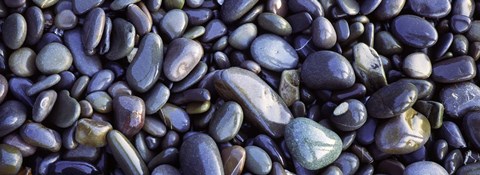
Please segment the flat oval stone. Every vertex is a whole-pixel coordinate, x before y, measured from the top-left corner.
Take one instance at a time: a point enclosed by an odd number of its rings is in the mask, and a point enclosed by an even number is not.
[[[159,111],[165,104],[169,98],[170,94],[170,90],[163,84],[161,83],[157,83],[150,91],[146,93],[143,99],[144,99],[146,107],[146,114],[153,114]]]
[[[143,93],[149,90],[153,86],[160,76],[162,70],[163,54],[163,42],[159,35],[152,33],[147,33],[142,39],[140,43],[139,48],[133,60],[128,67],[126,74],[126,79],[131,88],[136,91]],[[169,56],[167,51],[166,62],[167,63]],[[172,46],[168,47],[172,49]]]
[[[360,166],[360,161],[358,157],[354,154],[349,152],[343,152],[333,164],[334,165],[338,167],[344,174],[352,175],[356,173]]]
[[[51,74],[53,75],[48,76],[32,85],[31,87],[27,89],[26,93],[28,94],[26,95],[32,96],[36,94],[53,86],[59,82],[61,78],[60,75],[56,74]]]
[[[398,54],[402,52],[403,50],[403,48],[401,44],[387,31],[381,31],[377,33],[376,32],[374,39],[374,47],[377,52],[383,55],[387,55]]]
[[[414,175],[418,174],[431,175],[448,175],[449,173],[440,165],[434,162],[430,161],[420,161],[411,164],[406,167],[404,173],[402,174],[407,175]]]
[[[163,164],[158,166],[154,169],[153,168],[152,174],[159,175],[181,175],[177,168],[176,168],[172,166],[167,164]]]
[[[396,37],[398,39],[403,43],[412,47],[419,48],[425,48],[433,46],[438,40],[438,35],[436,30],[429,22],[424,19],[414,15],[402,15],[395,18],[391,24],[391,28],[393,33]],[[405,26],[412,26],[410,27],[403,27]]]
[[[417,52],[415,53],[410,54],[404,59],[403,66],[403,70],[405,74],[412,78],[425,79],[427,79],[432,73],[432,65],[428,56],[428,55],[425,54],[421,52]]]
[[[235,146],[228,147],[221,150],[221,154],[223,165],[223,169],[224,167],[225,174],[238,174],[242,172],[245,164],[246,157],[246,153],[244,148],[240,146],[237,145],[233,145]]]
[[[164,125],[162,121],[156,118],[150,117],[146,117],[144,126],[142,129],[147,133],[153,136],[158,137],[162,137],[166,134],[167,130],[165,125]]]
[[[269,173],[271,170],[272,166],[272,162],[269,156],[265,151],[260,148],[256,146],[247,146],[246,148],[245,146],[246,157],[245,166],[250,172],[261,175],[265,175]]]
[[[105,26],[106,20],[106,15],[103,9],[98,7],[93,9],[88,13],[83,26],[82,35],[82,42],[86,52],[88,55],[92,55],[95,53],[95,49],[99,44],[102,37]]]
[[[161,109],[159,112],[161,118],[165,124],[169,129],[172,129],[178,132],[184,133],[190,129],[190,118],[186,111],[179,107],[172,104],[166,103]]]
[[[382,119],[394,117],[408,110],[416,102],[418,95],[418,91],[414,84],[402,82],[396,82],[382,88],[372,94],[366,104],[367,109],[369,116]]]
[[[94,74],[102,69],[102,66],[100,58],[96,55],[88,55],[85,51],[85,47],[83,46],[81,30],[80,29],[76,29],[72,30],[66,31],[63,38],[66,46],[69,48],[73,57],[73,63],[76,69],[81,73],[90,77],[94,75]]]
[[[33,7],[29,7],[25,13],[25,18],[27,25],[27,35],[26,40],[25,42],[29,45],[34,45],[39,41],[42,36],[44,32],[45,23],[45,19],[41,9],[40,8],[36,6],[31,6]]]
[[[306,59],[302,65],[301,72],[301,81],[308,87],[314,89],[327,89],[332,90],[341,89],[345,89],[351,86],[355,83],[355,75],[353,69],[351,65],[346,58],[339,54],[335,52],[329,51],[319,51],[309,55]]]
[[[183,173],[187,174],[212,175],[224,175],[224,170],[222,165],[222,161],[219,150],[216,144],[213,139],[209,135],[198,133],[191,136],[184,140],[180,148],[179,157],[180,166]]]
[[[81,161],[72,161],[60,160],[62,161],[57,161],[48,166],[48,174],[81,174],[100,175],[102,171],[99,170],[93,165],[89,163]]]
[[[178,9],[174,9],[167,12],[160,23],[160,29],[165,35],[169,40],[172,40],[182,36],[186,29],[187,28],[188,20],[187,14],[183,11]]]
[[[183,9],[183,10],[187,15],[189,19],[188,18],[189,25],[195,26],[198,25],[202,25],[206,23],[207,22],[211,21],[212,16],[213,17],[213,11],[207,8],[199,8],[197,9]],[[212,21],[214,20],[216,19],[212,19]]]
[[[121,18],[116,18],[113,22],[112,34],[111,39],[111,44],[110,49],[105,56],[110,60],[118,60],[125,57],[133,50],[135,43],[135,39],[136,31],[134,25],[129,22]]]
[[[84,98],[90,103],[92,107],[96,112],[103,113],[108,113],[112,111],[112,98],[104,91],[98,91],[91,93]]]
[[[357,43],[353,48],[353,55],[354,59],[353,68],[356,74],[360,79],[368,90],[373,91],[381,88],[387,85],[387,81],[384,68],[382,62],[380,55],[372,48],[363,43]]]
[[[292,115],[280,96],[255,74],[247,70],[239,68],[229,68],[218,73],[214,80],[215,88],[221,97],[222,97],[226,100],[231,100],[235,101],[241,105],[247,121],[251,123],[262,130],[262,131],[275,138],[280,138],[283,134],[285,125],[291,121]]]
[[[415,151],[421,148],[427,141],[430,136],[431,132],[431,127],[429,122],[427,118],[422,114],[411,108],[406,111],[402,113],[397,117],[392,118],[387,121],[379,126],[376,131],[375,138],[375,142],[377,146],[382,152],[390,154],[407,154]]]
[[[255,39],[250,47],[250,51],[253,59],[261,66],[267,69],[279,72],[287,69],[291,69],[296,67],[299,59],[297,54],[292,46],[283,39],[275,35],[269,34],[265,34],[260,36]]]
[[[140,131],[144,124],[145,116],[145,106],[144,101],[140,98],[136,96],[126,95],[120,95],[122,96],[114,97],[112,105],[113,105],[114,117],[115,121],[114,126],[126,136],[130,138],[136,134]]]
[[[35,64],[36,53],[31,49],[27,47],[23,47],[14,51],[10,56],[8,60],[8,65],[11,71],[17,76],[24,77],[28,77],[34,75],[37,71]]]
[[[230,101],[223,104],[220,108],[216,110],[214,116],[210,122],[209,127],[209,134],[215,141],[220,143],[229,141],[235,137],[240,129],[243,122],[243,111],[240,105],[235,102]]]
[[[27,23],[25,19],[22,15],[17,13],[13,13],[6,18],[2,26],[2,33],[3,43],[9,48],[13,50],[20,48],[23,44],[24,43],[27,36]]]
[[[257,18],[257,22],[259,26],[268,31],[281,36],[286,36],[291,34],[292,32],[292,28],[288,21],[286,20],[282,17],[278,15],[273,13],[265,12],[266,13],[261,13]]]
[[[223,22],[221,20],[217,19],[212,19],[205,27],[205,32],[202,37],[201,41],[204,42],[211,42],[223,36],[227,33],[227,28]]]
[[[36,123],[31,122],[24,124],[19,130],[19,132],[23,140],[27,143],[31,145],[46,149],[52,152],[57,152],[60,150],[62,143],[60,134],[56,131],[46,127],[39,123]]]
[[[138,152],[132,144],[120,131],[116,130],[110,130],[107,135],[107,142],[110,149],[119,167],[127,174],[149,174],[149,170],[140,156]]]
[[[53,108],[51,112],[47,118],[51,122],[56,126],[62,128],[66,128],[74,124],[75,121],[79,118],[80,114],[80,105],[77,101],[77,100],[71,97],[70,98],[70,93],[66,90],[61,90],[63,91],[59,92]]]
[[[0,137],[2,137],[6,135],[20,127],[25,122],[27,115],[27,107],[18,101],[13,100],[9,100],[4,102],[3,102],[1,106],[0,107]]]
[[[48,90],[42,92],[38,95],[32,108],[32,119],[36,122],[41,122],[49,115],[52,110],[57,98],[57,94],[56,91],[52,90]]]
[[[253,8],[258,1],[259,0],[224,0],[222,7],[221,5],[220,13],[222,21],[226,22],[227,23],[231,23],[239,19],[244,15],[252,8]]]
[[[339,136],[334,132],[326,128],[310,119],[300,117],[292,120],[285,128],[285,139],[287,147],[293,159],[299,163],[305,168],[309,170],[318,170],[332,163],[339,157],[342,150],[342,142]]]
[[[112,84],[115,79],[115,73],[108,69],[104,69],[95,73],[93,76],[90,80],[86,90],[87,95],[88,94],[97,91],[104,91]]]
[[[66,70],[72,65],[73,59],[72,55],[69,49],[62,44],[54,42],[43,47],[37,55],[36,60],[36,66],[39,71],[44,74],[56,74]]]
[[[445,106],[445,111],[450,117],[455,118],[460,118],[469,111],[480,110],[480,104],[478,103],[480,99],[480,88],[476,85],[470,82],[461,82],[463,83],[458,83],[447,86],[441,89],[440,94],[440,99],[441,103]]]
[[[251,23],[247,23],[242,25],[237,28],[229,35],[228,40],[228,44],[233,47],[240,50],[244,50],[248,48],[252,43],[256,37],[257,35],[257,28],[255,24]]]
[[[406,2],[406,0],[382,0],[381,2],[373,13],[376,19],[384,21],[392,18],[396,16],[400,13],[404,6]]]
[[[22,166],[23,160],[21,153],[16,147],[5,144],[0,144],[0,173],[3,174],[17,174]]]
[[[73,3],[73,10],[75,13],[80,15],[85,13],[92,9],[101,5],[104,1],[105,0],[73,0],[72,5]]]
[[[296,13],[299,12],[308,12],[314,18],[320,17],[324,16],[324,9],[318,0],[289,0],[288,3],[289,10]]]
[[[33,83],[28,79],[26,78],[22,78],[14,77],[9,79],[8,84],[4,78],[1,84],[2,84],[1,88],[4,94],[1,95],[2,102],[3,100],[9,91],[12,95],[14,97],[22,102],[30,106],[33,106],[34,102],[34,98],[31,97],[26,94],[26,90],[30,87],[31,87]],[[3,78],[0,78],[1,81],[2,79]],[[5,87],[8,86],[8,88]]]
[[[335,30],[332,24],[327,18],[323,17],[317,17],[312,23],[312,38],[313,42],[318,48],[325,49],[329,49],[333,47],[337,41],[337,35]]]
[[[200,60],[204,53],[202,46],[196,41],[189,39],[183,38],[179,38],[174,40],[170,43],[169,47],[165,56],[165,61],[163,65],[163,70],[164,74],[170,81],[177,82],[183,79],[193,70]]]
[[[462,56],[453,58],[443,60],[434,64],[433,67],[432,79],[437,82],[444,83],[454,83],[461,82],[473,79],[476,75],[477,68],[476,70],[475,62],[472,57],[468,56]]]
[[[103,121],[99,121],[91,119],[85,118],[79,120],[76,128],[75,135],[75,139],[78,143],[89,146],[96,147],[102,147],[106,145],[107,143],[107,135],[110,130],[112,130],[112,126],[110,123]]]
[[[434,2],[426,0],[409,0],[408,3],[411,10],[415,13],[421,16],[431,18],[441,18],[446,16],[450,13],[451,9],[451,5],[450,1],[446,0],[436,1]]]
[[[330,118],[331,122],[340,130],[345,131],[353,131],[361,127],[366,122],[367,118],[367,110],[362,102],[359,101],[355,99],[349,99],[344,102],[338,105],[333,112],[333,114]]]

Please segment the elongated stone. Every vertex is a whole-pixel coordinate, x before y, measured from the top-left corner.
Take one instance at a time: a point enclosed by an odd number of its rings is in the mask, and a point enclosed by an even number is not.
[[[98,7],[96,8],[91,10],[86,17],[82,32],[82,39],[85,50],[88,55],[92,55],[95,53],[95,49],[99,44],[102,37],[105,26],[106,20],[106,15],[103,9],[102,9]]]
[[[118,164],[118,167],[122,169],[123,172],[127,174],[149,174],[149,171],[145,163],[142,159],[137,151],[130,141],[120,132],[116,130],[112,130],[108,132],[107,138],[108,146],[112,152],[113,156]]]
[[[90,77],[94,75],[94,74],[102,69],[102,65],[100,59],[97,55],[89,55],[85,52],[85,48],[83,45],[81,29],[75,29],[75,30],[71,30],[66,32],[63,39],[64,39],[66,45],[69,49],[70,50],[73,57],[73,64],[78,71],[83,74],[90,76]]]
[[[213,175],[223,175],[224,171],[221,158],[220,153],[216,144],[213,139],[209,136],[201,133],[197,133],[185,139],[180,148],[179,157],[180,166],[184,174]]]
[[[275,138],[280,138],[283,134],[285,125],[291,121],[292,115],[280,96],[261,79],[253,73],[244,69],[238,68],[230,68],[220,72],[215,78],[215,88],[221,97],[228,100],[234,100],[242,106],[247,121],[248,121],[269,135]]]
[[[113,22],[113,26],[111,40],[111,46],[109,51],[106,55],[107,59],[112,60],[117,60],[125,57],[134,49],[136,31],[134,25],[129,22],[121,18],[116,18]]]

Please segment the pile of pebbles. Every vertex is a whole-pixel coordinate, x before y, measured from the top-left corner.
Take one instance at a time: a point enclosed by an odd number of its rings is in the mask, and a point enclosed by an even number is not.
[[[192,174],[211,175],[263,174],[280,175],[341,174],[444,175],[449,174],[472,175],[480,173],[480,78],[476,78],[480,48],[480,3],[471,0],[199,0],[0,0],[0,174],[44,175],[61,174],[163,175]]]

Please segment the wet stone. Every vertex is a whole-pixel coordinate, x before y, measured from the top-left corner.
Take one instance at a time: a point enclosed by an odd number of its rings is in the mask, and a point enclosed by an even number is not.
[[[181,81],[183,79],[193,70],[200,60],[204,53],[202,46],[196,41],[189,39],[183,38],[179,38],[174,40],[170,43],[169,47],[165,56],[165,60],[163,66],[163,71],[165,76],[170,80],[175,82]]]
[[[0,105],[0,136],[2,137],[14,131],[21,126],[25,122],[27,115],[27,107],[18,101],[13,100],[9,100],[4,102]]]
[[[279,72],[287,69],[291,69],[296,67],[298,63],[298,56],[295,51],[293,47],[280,37],[270,34],[265,34],[260,36],[255,39],[250,47],[250,51],[253,58],[259,65],[267,69]]]
[[[283,36],[290,35],[292,32],[292,28],[288,21],[286,20],[282,17],[273,13],[269,13],[267,12],[265,13],[261,13],[257,18],[257,22],[259,26],[268,31],[278,35]]]
[[[441,138],[445,139],[449,145],[450,147],[457,148],[465,148],[467,145],[462,133],[458,125],[450,121],[443,121],[442,127],[440,129],[438,133],[440,134]]]
[[[359,43],[354,46],[353,51],[353,55],[354,59],[353,68],[355,72],[368,90],[372,90],[371,91],[379,89],[387,85],[387,82],[385,72],[380,55],[372,48],[363,43]]]
[[[187,14],[181,10],[176,9],[168,11],[165,15],[160,23],[160,30],[164,33],[168,40],[172,40],[182,36],[186,29],[187,28],[188,20]]]
[[[65,90],[63,90],[59,92],[56,100],[52,110],[47,118],[47,120],[51,122],[56,126],[62,128],[66,128],[72,125],[79,118],[80,114],[80,106],[76,99],[75,99],[71,97],[69,92]]]
[[[209,127],[209,133],[214,140],[218,142],[225,142],[233,139],[240,129],[241,125],[243,121],[243,111],[241,107],[238,103],[229,101],[223,104],[220,108],[216,110],[213,118],[210,122]]]
[[[38,95],[32,108],[32,119],[37,122],[41,122],[49,115],[52,110],[57,98],[57,93],[53,90],[48,90],[42,92]]]
[[[169,98],[170,94],[170,90],[163,84],[161,83],[157,83],[143,98],[145,102],[146,110],[146,114],[153,114],[159,111],[165,104]]]
[[[16,147],[5,144],[0,144],[0,173],[3,174],[17,174],[22,166],[23,160],[21,153]]]
[[[86,93],[89,94],[96,91],[104,91],[112,84],[115,79],[115,75],[114,74],[111,70],[105,69],[104,69],[95,73],[91,79],[90,80],[86,90]]]
[[[439,97],[440,97],[440,101],[445,107],[445,113],[454,118],[458,118],[463,117],[464,114],[471,110],[476,110],[480,109],[480,106],[478,102],[480,99],[480,88],[476,85],[472,83],[468,82],[464,82],[462,83],[458,83],[447,86],[441,89]]]
[[[190,129],[190,118],[189,116],[184,109],[181,108],[172,104],[167,103],[160,109],[159,113],[162,120],[167,127],[167,128],[172,129],[178,132],[184,133]]]
[[[83,43],[81,38],[82,38],[81,30],[76,29],[67,32],[64,34],[64,38],[65,44],[69,49],[73,58],[73,64],[77,70],[81,73],[89,76],[93,76],[96,72],[100,71],[100,70],[102,66],[99,57],[95,55],[88,55],[85,51],[85,49],[82,43]]]
[[[231,147],[225,148],[221,150],[221,154],[223,165],[223,169],[224,167],[225,174],[238,174],[242,172],[243,171],[246,159],[246,152],[244,148],[240,146],[236,145]]]
[[[27,95],[32,96],[40,92],[53,86],[59,82],[61,78],[60,75],[56,74],[54,74],[49,76],[44,78],[44,79],[39,81],[34,84],[29,88],[26,90]]]
[[[311,27],[312,32],[312,36],[313,42],[318,48],[325,49],[329,49],[333,47],[337,41],[337,35],[335,30],[332,24],[327,18],[323,17],[317,17],[312,23],[312,29]]]
[[[441,18],[446,16],[450,13],[451,9],[451,5],[450,1],[446,0],[437,1],[433,3],[431,1],[425,0],[412,0],[407,2],[414,13],[415,13],[421,16],[429,18]]]
[[[224,0],[224,2],[222,6],[221,5],[220,13],[222,20],[226,22],[226,23],[230,23],[235,21],[239,19],[244,15],[252,8],[253,8],[258,1],[259,0]]]
[[[145,106],[144,101],[140,98],[135,96],[127,95],[123,95],[114,98],[112,104],[112,108],[114,112],[114,128],[122,132],[125,136],[130,137],[134,136],[136,134],[140,131],[144,124],[145,116]]]
[[[92,107],[96,112],[103,113],[108,113],[112,111],[112,99],[106,92],[102,91],[98,91],[91,93],[84,98],[90,103]]]
[[[34,45],[35,44],[39,41],[43,34],[44,30],[44,26],[45,21],[44,16],[41,9],[35,6],[28,8],[26,12],[25,13],[25,19],[27,23],[27,28],[28,28],[27,32],[26,43],[30,45]]]
[[[405,170],[404,174],[407,175],[424,174],[428,174],[445,175],[449,174],[442,166],[434,162],[430,161],[421,161],[411,164],[405,168]]]
[[[391,25],[392,27],[392,31],[396,38],[400,40],[403,43],[412,47],[419,48],[425,48],[433,46],[437,42],[438,38],[437,32],[433,26],[428,22],[424,19],[417,16],[411,15],[403,15],[396,17],[393,21]],[[411,26],[409,27],[403,27],[405,26]]]
[[[110,130],[107,135],[107,143],[114,157],[116,162],[123,172],[127,174],[149,174],[149,170],[140,156],[138,152],[129,140],[119,131],[115,130]]]
[[[46,149],[52,152],[58,152],[60,149],[62,144],[61,142],[61,138],[60,134],[56,131],[46,127],[41,124],[37,123],[25,123],[19,130],[19,132],[23,140],[27,143],[31,145]]]
[[[113,22],[113,26],[111,36],[111,45],[109,50],[106,55],[107,59],[112,60],[117,60],[125,57],[133,50],[135,42],[135,37],[136,31],[134,25],[129,22],[121,18],[116,18]]]
[[[384,87],[373,93],[367,102],[366,105],[369,116],[377,118],[391,118],[396,116],[408,110],[413,106],[417,99],[418,95],[418,90],[414,85],[410,83],[400,82],[396,82]]]
[[[472,57],[468,56],[462,56],[453,58],[443,60],[434,64],[433,63],[433,68],[432,77],[434,81],[442,83],[455,83],[473,79],[476,75],[476,69],[475,62]]]
[[[8,65],[11,71],[16,75],[22,77],[29,77],[35,74],[37,71],[35,64],[36,53],[31,49],[26,47],[15,50],[12,54],[11,54],[8,60]]]
[[[63,30],[68,30],[72,29],[77,25],[78,21],[78,19],[76,15],[70,10],[64,10],[55,16],[55,26]]]
[[[377,19],[383,21],[390,19],[398,15],[401,11],[406,3],[406,0],[382,0],[375,10],[374,9],[373,14],[376,18]],[[375,4],[379,2],[375,2],[371,4]]]
[[[72,55],[70,51],[67,47],[62,44],[58,43],[50,43],[41,49],[36,58],[36,66],[39,71],[45,74],[54,74],[59,73],[66,70],[72,65],[73,59]]]
[[[271,170],[272,166],[272,162],[270,158],[266,152],[260,148],[256,146],[249,146],[245,147],[246,156],[245,165],[246,169],[253,173],[261,175],[265,175],[269,173]]]
[[[191,136],[184,140],[180,148],[179,155],[179,159],[181,170],[186,174],[195,174],[204,175],[208,174],[215,175],[219,175],[224,174],[224,170],[222,165],[222,161],[219,150],[216,144],[213,139],[209,135],[198,133]]]
[[[228,44],[233,47],[240,50],[244,50],[248,48],[256,38],[257,34],[257,28],[255,24],[251,23],[247,23],[240,26],[232,32],[228,38]]]
[[[9,48],[14,50],[20,48],[23,44],[27,36],[27,23],[25,19],[22,15],[17,13],[13,13],[6,18],[2,26],[2,36],[4,44]]]
[[[331,51],[319,51],[309,55],[306,59],[302,65],[301,72],[301,81],[308,87],[314,89],[325,89],[332,90],[345,89],[353,85],[355,81],[355,77],[353,69],[351,65],[346,58],[339,54]]]
[[[79,120],[76,128],[75,135],[75,139],[79,144],[95,147],[102,147],[106,145],[107,143],[106,137],[108,132],[112,129],[112,125],[110,123],[102,121],[98,121],[84,118]]]
[[[141,0],[115,0],[110,4],[110,8],[113,10],[120,10],[126,8],[128,5],[136,3],[140,1]]]
[[[205,32],[202,37],[202,42],[211,42],[223,36],[227,33],[227,28],[224,23],[220,20],[216,19],[212,19],[205,27]]]

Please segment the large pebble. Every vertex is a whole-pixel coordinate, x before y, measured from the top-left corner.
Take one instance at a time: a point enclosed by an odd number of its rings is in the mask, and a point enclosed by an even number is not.
[[[106,55],[107,59],[112,60],[117,60],[125,57],[133,50],[135,43],[135,39],[136,31],[134,25],[129,22],[121,18],[117,18],[113,21],[113,25],[111,37],[111,44],[110,49]]]
[[[252,43],[256,37],[257,35],[257,28],[255,24],[251,23],[247,23],[242,25],[237,28],[229,35],[228,40],[228,44],[233,47],[240,50],[244,50],[248,48]]]
[[[220,142],[225,142],[233,139],[240,129],[241,125],[243,122],[243,112],[241,107],[238,103],[229,101],[223,104],[220,108],[216,110],[214,116],[211,120],[209,126],[209,134],[215,141]]]
[[[16,75],[22,77],[29,77],[35,74],[37,71],[35,64],[36,53],[31,49],[26,47],[15,50],[12,54],[11,54],[9,59],[8,60],[8,65],[11,71]]]
[[[433,64],[433,68],[432,79],[437,82],[444,83],[454,83],[461,82],[473,79],[476,75],[477,71],[475,64],[475,62],[472,57],[468,56],[461,56],[447,59]]]
[[[3,102],[0,107],[0,137],[2,137],[6,135],[20,127],[25,121],[27,117],[27,107],[18,101],[13,100],[9,100],[4,102]],[[28,114],[29,116],[29,111]]]
[[[25,19],[22,15],[17,13],[13,13],[6,18],[2,26],[2,33],[3,43],[9,48],[14,50],[20,48],[23,44],[25,40],[27,37],[27,23]]]
[[[430,161],[420,161],[411,164],[406,167],[404,173],[403,171],[403,175],[415,175],[419,174],[426,175],[448,175],[449,173],[440,165],[434,162]]]
[[[107,142],[110,149],[117,163],[119,168],[126,174],[149,174],[149,170],[140,156],[138,152],[129,140],[120,132],[116,130],[112,130],[108,132],[107,138]]]
[[[245,164],[246,158],[246,153],[244,148],[240,146],[236,145],[230,147],[228,147],[221,150],[221,154],[223,165],[224,170],[226,175],[231,174],[240,174],[243,170]]]
[[[43,47],[37,55],[36,60],[35,59],[37,68],[41,73],[46,74],[54,74],[59,73],[66,70],[71,66],[73,62],[73,58],[71,53],[69,49],[65,46],[64,45],[59,43],[53,42]]]
[[[472,145],[478,149],[479,147],[480,149],[480,130],[479,130],[472,126],[478,126],[476,125],[480,124],[480,113],[478,112],[471,112],[467,114],[463,117],[462,129],[463,128],[468,140]]]
[[[47,90],[42,92],[38,95],[32,108],[32,119],[37,122],[41,122],[49,115],[52,110],[57,98],[57,92],[53,90]]]
[[[144,124],[145,116],[145,106],[144,101],[140,98],[136,96],[127,95],[123,95],[114,98],[112,104],[113,104],[114,118],[115,122],[114,127],[125,135],[130,138],[136,134],[140,131]]]
[[[61,138],[60,134],[56,131],[52,129],[46,127],[41,124],[37,123],[30,122],[23,125],[19,130],[19,132],[23,140],[27,143],[31,145],[46,149],[52,152],[58,152],[60,149],[62,145]]]
[[[165,124],[169,129],[172,129],[178,132],[184,133],[190,129],[190,118],[189,116],[184,109],[181,108],[172,104],[167,103],[161,108],[159,112],[161,118]]]
[[[5,144],[0,144],[0,174],[11,175],[17,174],[22,166],[23,160],[21,153],[16,147]]]
[[[376,19],[384,21],[392,18],[396,16],[400,13],[404,6],[406,2],[406,0],[382,0],[381,2],[373,13],[376,18]]]
[[[431,18],[441,18],[446,16],[450,13],[451,9],[451,2],[448,0],[431,1],[427,0],[409,0],[408,3],[413,12],[421,16]]]
[[[152,33],[147,33],[142,39],[140,43],[139,48],[133,60],[128,67],[126,74],[126,79],[131,88],[136,91],[143,93],[149,90],[156,82],[160,76],[162,71],[163,53],[163,42],[159,35]],[[167,60],[168,58],[168,52],[167,54]]]
[[[222,161],[219,150],[214,140],[209,136],[205,134],[200,133],[196,133],[185,139],[182,144],[180,148],[179,157],[180,167],[184,174],[213,175],[224,175],[224,170],[222,165]]]
[[[419,48],[425,48],[433,46],[437,42],[438,38],[438,34],[434,26],[424,19],[414,15],[402,15],[395,18],[391,24],[391,28],[393,33],[396,37],[398,39],[403,43],[412,47]],[[408,25],[410,27],[404,27]]]
[[[245,115],[245,119],[264,132],[275,138],[281,137],[283,134],[285,125],[291,121],[292,115],[280,96],[261,79],[253,73],[244,69],[236,68],[229,68],[218,73],[214,80],[215,88],[221,97],[227,100],[231,100],[235,101],[241,105]]]
[[[357,43],[353,48],[353,53],[354,59],[353,68],[355,72],[363,83],[367,89],[373,91],[381,88],[382,87],[387,85],[387,81],[384,68],[381,59],[380,55],[372,48],[363,43]]]
[[[299,163],[305,168],[311,170],[316,170],[325,167],[335,161],[340,155],[342,148],[342,142],[339,136],[334,132],[326,128],[310,119],[300,117],[293,120],[285,127],[285,137],[286,145],[293,159]]]
[[[89,146],[96,147],[102,147],[106,145],[107,144],[107,140],[106,138],[109,131],[112,130],[112,126],[110,123],[103,121],[99,121],[91,119],[85,118],[79,120],[75,131],[75,139],[78,143]]]
[[[63,90],[59,92],[53,108],[48,117],[47,117],[49,121],[50,121],[58,127],[65,128],[66,128],[74,124],[75,120],[76,122],[80,115],[80,105],[76,99],[72,98],[67,90]]]
[[[469,111],[480,110],[480,88],[476,85],[470,82],[461,82],[463,83],[458,83],[446,86],[440,90],[440,102],[444,105],[445,109],[445,113],[454,118],[460,118]]]
[[[260,175],[266,175],[271,171],[272,167],[272,161],[269,156],[265,151],[260,148],[256,146],[247,146],[246,148],[245,146],[246,158],[245,167],[251,172]]]
[[[288,21],[286,20],[282,17],[276,14],[267,12],[265,13],[261,13],[257,18],[258,23],[260,26],[266,30],[278,35],[282,36],[286,36],[291,34],[292,32],[292,28]]]
[[[177,82],[183,79],[193,70],[200,60],[204,53],[202,46],[196,41],[189,39],[183,38],[179,38],[174,40],[170,43],[169,47],[165,56],[165,60],[163,66],[163,70],[164,74],[170,81]]]
[[[250,47],[250,51],[253,58],[259,65],[267,69],[279,72],[287,69],[291,69],[296,67],[298,63],[299,59],[297,54],[294,48],[287,42],[283,39],[275,35],[269,34],[265,34],[256,38],[253,42]]]
[[[185,31],[187,27],[188,23],[188,19],[187,14],[183,11],[178,9],[174,9],[167,12],[160,23],[160,29],[165,35],[168,39],[168,40],[172,40],[177,38],[181,36]]]
[[[366,104],[367,109],[369,116],[377,118],[391,118],[396,116],[408,110],[416,102],[418,95],[418,91],[414,84],[402,82],[396,82],[382,88],[372,94]]]
[[[102,66],[100,58],[96,55],[88,55],[85,51],[85,49],[83,45],[81,30],[77,29],[73,30],[71,30],[66,32],[64,36],[64,40],[66,45],[70,50],[73,57],[73,63],[76,69],[81,73],[90,76],[92,76],[97,72],[101,70]]]
[[[329,49],[333,47],[337,41],[337,35],[335,30],[332,24],[327,18],[323,17],[317,17],[312,23],[312,28],[311,26],[312,34],[312,38],[313,42],[318,48],[325,49]]]
[[[346,58],[339,54],[335,52],[329,51],[319,51],[309,55],[306,59],[302,65],[301,74],[301,78],[306,87],[314,89],[328,89],[330,90],[345,89],[352,86],[355,82],[355,75],[353,69],[351,65]]]

